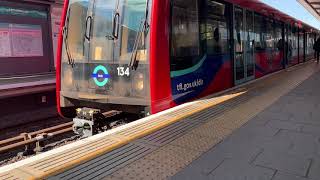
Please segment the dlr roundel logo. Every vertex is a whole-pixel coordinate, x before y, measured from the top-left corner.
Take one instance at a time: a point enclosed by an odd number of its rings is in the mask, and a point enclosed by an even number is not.
[[[108,83],[110,76],[106,67],[101,65],[100,65],[96,67],[95,67],[92,74],[92,77],[94,81],[97,86],[102,87],[106,85]]]

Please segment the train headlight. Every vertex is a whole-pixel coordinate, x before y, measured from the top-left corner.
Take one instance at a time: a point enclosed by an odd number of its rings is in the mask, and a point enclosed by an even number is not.
[[[94,111],[92,110],[89,111],[89,116],[92,117],[94,113]]]
[[[134,89],[137,91],[143,91],[144,89],[144,75],[141,73],[137,73],[134,80]]]
[[[76,109],[77,115],[80,115],[81,111],[81,108],[78,108]]]
[[[65,70],[63,76],[64,76],[63,78],[63,82],[66,87],[72,87],[73,83],[73,71],[69,68]]]
[[[136,84],[136,90],[142,91],[144,88],[144,84],[143,80],[139,80]]]

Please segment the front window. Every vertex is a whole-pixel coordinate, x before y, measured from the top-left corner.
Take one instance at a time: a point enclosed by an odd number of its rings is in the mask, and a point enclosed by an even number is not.
[[[81,93],[85,99],[95,99],[96,94],[114,97],[136,97],[134,98],[148,97],[148,88],[149,67],[147,59],[147,46],[146,46],[148,31],[142,24],[147,24],[147,4],[148,0],[70,0],[69,7],[64,30],[63,62],[61,67],[62,73],[62,91],[68,92],[72,91]],[[129,64],[131,57],[135,57],[136,69],[133,71]],[[71,93],[66,95],[69,97],[77,93]],[[134,52],[135,56],[131,56]]]
[[[129,62],[138,32],[142,30],[140,26],[146,15],[146,0],[70,0],[66,21],[66,30],[68,31],[63,33],[68,35],[64,44],[64,59],[66,62],[68,53],[69,53],[73,61],[83,61],[87,59],[95,61],[116,61],[120,60]],[[145,37],[143,35],[138,47],[137,59],[141,61],[145,61],[147,56],[146,55]],[[115,39],[110,39],[111,38],[115,27],[119,36]],[[119,13],[119,19],[115,19],[115,14]],[[119,30],[114,26],[119,24]],[[85,36],[90,37],[90,38],[86,40]]]
[[[68,57],[67,58],[67,53],[71,53],[69,58],[71,58],[76,61],[80,61],[85,59],[84,44],[85,24],[88,11],[89,0],[71,0],[69,5],[69,9],[67,15],[66,23],[65,27],[64,36],[65,41],[63,51],[64,58],[62,58],[66,61]],[[65,52],[68,51],[70,52]]]
[[[115,13],[115,9],[117,5],[117,1],[119,0],[95,0],[93,12],[93,22],[91,31],[92,35],[92,37],[90,40],[90,59],[93,60],[105,60],[109,61],[113,60],[114,42],[114,41],[109,39],[113,32],[113,22]]]
[[[146,8],[146,0],[123,0],[122,5],[122,17],[121,30],[122,28],[121,35],[121,43],[120,56],[120,60],[129,60],[132,53],[135,42],[138,32],[140,32],[143,21],[146,17],[145,18]],[[143,61],[147,60],[146,59],[146,48],[144,43],[145,41],[146,40],[142,39],[139,44],[137,55],[138,60]],[[143,35],[142,38],[146,38]]]
[[[146,0],[95,0],[93,12],[93,17],[92,36],[90,44],[90,48],[91,60],[124,61],[129,61],[132,54],[134,44],[138,33],[142,30],[140,26],[142,22],[145,18],[146,8]],[[146,50],[142,40],[139,45],[138,52],[137,52],[139,60],[146,60]],[[109,39],[112,37],[114,30],[118,37],[114,39]],[[115,18],[115,13],[119,13],[119,16]],[[118,23],[120,23],[119,26],[119,32],[118,29]]]

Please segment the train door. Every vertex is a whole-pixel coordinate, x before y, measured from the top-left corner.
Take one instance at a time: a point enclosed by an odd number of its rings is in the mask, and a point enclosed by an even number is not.
[[[284,67],[285,69],[288,65],[288,42],[289,38],[288,35],[289,37],[288,30],[289,28],[287,24],[284,24],[283,35],[283,36],[285,40],[284,43],[285,41],[284,46]]]
[[[254,51],[254,16],[253,12],[249,11],[246,11],[245,17],[246,19],[245,24],[246,22],[246,26],[245,37],[246,35],[245,41],[246,39],[245,45],[246,43],[245,50],[245,54],[246,72],[246,76],[247,80],[255,79],[254,78],[255,71],[254,73],[255,68]]]
[[[299,57],[298,62],[301,63],[305,61],[305,57],[304,59],[305,55],[304,42],[304,30],[301,28],[299,28],[298,31],[298,55]]]
[[[236,85],[245,82],[254,78],[254,32],[253,27],[254,23],[253,12],[249,11],[239,7],[235,7],[234,10],[234,79]]]

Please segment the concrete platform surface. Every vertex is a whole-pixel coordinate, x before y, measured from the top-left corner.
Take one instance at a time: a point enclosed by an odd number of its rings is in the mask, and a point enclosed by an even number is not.
[[[176,180],[199,179],[226,180],[320,180],[320,74],[318,71],[297,87],[285,94],[274,103],[249,121],[243,126],[219,144],[209,150],[194,161],[185,168],[181,170],[171,178]],[[256,105],[252,104],[253,108]]]

